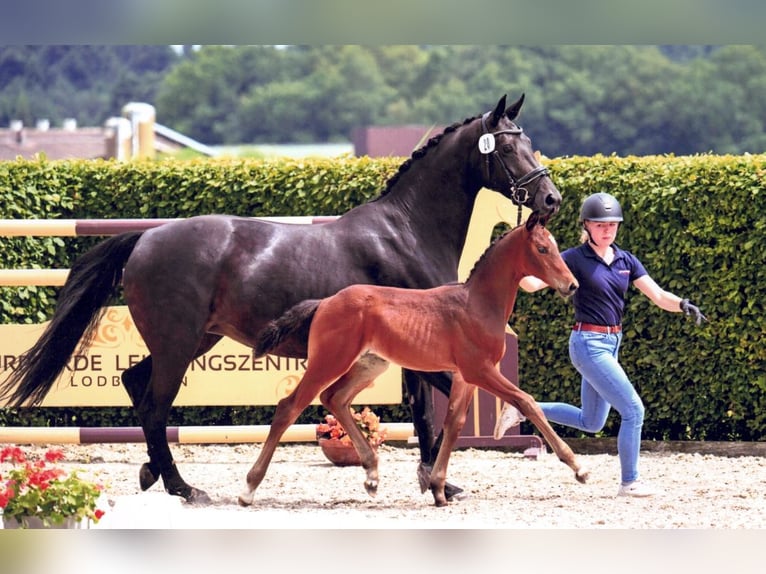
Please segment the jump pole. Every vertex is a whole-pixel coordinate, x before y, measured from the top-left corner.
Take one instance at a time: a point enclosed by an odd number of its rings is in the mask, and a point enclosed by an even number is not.
[[[53,236],[64,237],[109,236],[131,231],[143,231],[182,219],[171,219],[26,219],[22,220],[0,219],[0,237],[49,237]],[[69,269],[0,269],[0,287],[17,286],[63,286],[69,273]],[[331,222],[338,216],[274,216],[252,218],[265,221],[295,224],[313,224]]]
[[[0,236],[11,237],[30,236],[56,236],[65,237],[104,236],[115,235],[130,231],[143,231],[175,221],[180,221],[184,218],[132,219],[116,219],[0,219]],[[335,220],[339,216],[266,216],[251,218],[259,220],[284,223],[303,224],[323,223]]]
[[[2,427],[0,431],[0,443],[27,444],[84,444],[107,443],[145,443],[145,437],[141,427]],[[188,426],[167,428],[167,439],[169,443],[190,444],[217,444],[258,443],[265,442],[270,425],[242,425],[240,426]],[[281,438],[280,442],[316,442],[316,424],[297,424],[290,426]],[[386,441],[407,441],[414,435],[414,426],[410,423],[382,423],[381,428],[386,430]]]

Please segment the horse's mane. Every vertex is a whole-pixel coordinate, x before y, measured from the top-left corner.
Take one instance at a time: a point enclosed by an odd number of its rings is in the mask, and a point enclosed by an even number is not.
[[[477,269],[482,265],[488,254],[497,243],[502,240],[505,236],[514,231],[517,227],[513,227],[505,231],[494,240],[492,242],[485,250],[477,261],[474,266],[470,272],[465,282],[469,281],[474,274]]]
[[[457,122],[447,127],[440,133],[432,137],[422,146],[414,151],[409,158],[402,163],[396,173],[389,178],[383,191],[374,201],[383,197],[388,194],[404,172],[409,170],[414,162],[423,157],[433,148],[437,146],[445,135],[456,131],[463,126],[472,122],[482,116],[475,116],[466,119],[461,122]]]
[[[467,280],[469,280],[476,270],[483,262],[493,247],[507,235],[522,226],[516,226],[508,229],[495,239],[484,252],[475,264],[470,273]],[[531,233],[535,227],[539,227],[544,228],[547,222],[548,217],[541,217],[538,213],[534,212],[529,215],[529,216],[524,224],[525,228]]]

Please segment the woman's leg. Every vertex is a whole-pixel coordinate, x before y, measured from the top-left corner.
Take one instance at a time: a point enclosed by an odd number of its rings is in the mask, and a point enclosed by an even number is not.
[[[581,383],[581,408],[567,403],[557,402],[540,402],[539,405],[549,421],[578,429],[585,432],[594,433],[600,431],[605,425],[610,408],[610,404],[601,397],[584,376]]]
[[[638,477],[638,461],[644,413],[643,403],[618,361],[618,353],[622,334],[607,335],[585,332],[573,332],[570,338],[570,354],[573,364],[587,382],[588,388],[583,383],[583,408],[580,416],[583,422],[594,423],[602,413],[599,409],[598,401],[594,401],[588,389],[592,390],[605,403],[614,407],[620,415],[621,419],[617,442],[620,461],[622,483],[634,482]]]

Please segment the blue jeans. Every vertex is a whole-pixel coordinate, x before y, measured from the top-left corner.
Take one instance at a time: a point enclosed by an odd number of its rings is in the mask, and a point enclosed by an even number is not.
[[[605,334],[581,331],[572,331],[569,341],[569,354],[573,365],[582,376],[580,408],[564,403],[538,403],[549,421],[579,429],[586,432],[598,432],[604,427],[611,406],[617,410],[621,418],[617,441],[617,445],[621,469],[621,479],[624,484],[638,479],[638,461],[644,413],[643,403],[618,361],[618,355],[622,334]]]

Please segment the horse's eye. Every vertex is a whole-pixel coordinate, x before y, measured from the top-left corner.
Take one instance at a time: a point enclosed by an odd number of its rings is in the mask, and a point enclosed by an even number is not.
[[[538,247],[538,252],[541,254],[547,254],[548,252],[548,248],[544,247]]]
[[[513,146],[510,144],[504,144],[502,147],[503,152],[507,154],[511,153],[513,150]]]

